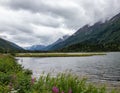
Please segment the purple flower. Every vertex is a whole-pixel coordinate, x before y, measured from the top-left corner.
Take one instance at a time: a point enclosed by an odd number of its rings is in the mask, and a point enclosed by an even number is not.
[[[65,93],[63,91],[60,93]]]
[[[70,88],[68,93],[72,93],[72,88],[71,90]]]
[[[58,88],[54,86],[52,89],[52,92],[55,93],[59,93],[59,89]]]
[[[36,79],[34,78],[31,79],[31,84],[33,85]]]

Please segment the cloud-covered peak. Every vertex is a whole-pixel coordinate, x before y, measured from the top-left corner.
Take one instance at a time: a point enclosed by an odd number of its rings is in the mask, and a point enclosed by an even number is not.
[[[96,22],[100,21],[104,21],[112,17],[118,13],[120,12],[120,0],[72,0],[33,0],[0,0],[0,36],[6,39],[14,42],[20,45],[24,46],[36,44],[49,44],[55,41],[64,35],[73,33],[78,29],[83,26],[87,24],[93,25]]]

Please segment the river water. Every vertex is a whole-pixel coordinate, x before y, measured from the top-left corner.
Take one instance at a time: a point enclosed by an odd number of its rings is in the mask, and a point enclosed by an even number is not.
[[[37,57],[17,57],[18,61],[19,65],[20,63],[26,70],[26,68],[32,70],[33,72],[33,76],[37,78],[39,78],[39,77],[43,71],[46,73],[52,72],[51,73],[51,75],[55,75],[60,72],[65,72],[67,70],[74,74],[78,75],[83,77],[83,76],[87,77],[89,81],[96,82],[106,82],[114,86],[120,87],[120,52],[109,52],[111,53],[107,53],[107,55],[98,56],[80,57],[39,57],[41,58]]]

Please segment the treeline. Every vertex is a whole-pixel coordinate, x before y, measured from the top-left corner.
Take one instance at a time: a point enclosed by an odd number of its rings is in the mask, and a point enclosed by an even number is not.
[[[74,44],[66,47],[58,50],[48,51],[35,51],[21,50],[16,50],[8,49],[0,48],[0,53],[9,53],[13,54],[18,53],[41,53],[45,52],[43,53],[54,52],[109,52],[116,51],[120,51],[120,43],[112,43],[100,44],[96,44],[90,43],[92,44],[88,43],[77,43],[79,44]]]
[[[75,44],[64,48],[57,51],[64,52],[98,52],[107,51],[105,52],[110,51],[108,52],[113,51],[120,51],[120,44],[118,43],[113,43],[99,44],[94,44],[82,43],[78,43],[80,44]]]
[[[47,53],[49,51],[33,51],[25,50],[21,49],[23,50],[18,50],[7,48],[1,48],[0,46],[0,53],[7,54],[8,53],[12,54],[19,53],[41,53],[46,52]]]
[[[19,53],[26,52],[26,51],[22,49],[23,50],[19,50],[10,48],[6,48],[0,47],[0,53]]]

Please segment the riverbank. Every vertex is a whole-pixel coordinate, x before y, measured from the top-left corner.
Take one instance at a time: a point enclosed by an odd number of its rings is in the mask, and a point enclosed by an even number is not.
[[[16,57],[82,57],[89,56],[102,55],[106,55],[106,53],[100,52],[99,53],[95,52],[91,53],[93,52],[88,53],[90,52],[86,53],[18,53],[17,52]]]
[[[93,84],[91,82],[91,84],[86,82],[86,78],[80,79],[77,76],[66,73],[62,74],[64,73],[59,74],[55,77],[51,77],[51,76],[49,73],[46,77],[44,74],[40,76],[40,77],[37,82],[36,79],[31,77],[31,71],[23,69],[23,67],[17,63],[13,57],[9,55],[2,55],[0,58],[0,92],[3,93],[9,93],[10,91],[14,91],[14,93],[108,93],[106,90],[105,87],[97,87]],[[110,93],[118,93],[120,92],[111,91]]]

